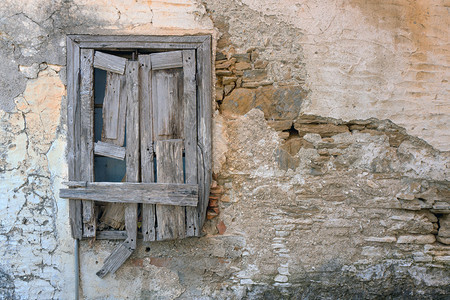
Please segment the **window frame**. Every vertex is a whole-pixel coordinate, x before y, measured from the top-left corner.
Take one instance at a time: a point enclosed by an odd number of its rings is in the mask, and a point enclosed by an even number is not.
[[[101,51],[128,50],[142,49],[148,51],[196,50],[197,110],[197,131],[199,200],[197,208],[198,214],[198,228],[196,236],[200,236],[200,232],[205,221],[211,180],[211,119],[212,115],[211,108],[212,95],[211,42],[211,36],[207,35],[189,36],[140,36],[118,35],[114,36],[108,35],[67,35],[67,113],[68,135],[68,157],[69,181],[82,181],[81,170],[88,165],[93,166],[93,162],[86,162],[81,152],[86,151],[86,147],[82,146],[86,141],[81,133],[80,116],[82,111],[91,108],[81,107],[81,94],[88,92],[93,93],[93,91],[81,91],[81,73],[80,58],[84,48]],[[81,200],[69,200],[69,213],[73,239],[83,239],[83,225]],[[97,239],[107,239],[124,238],[123,233],[115,237],[109,234],[98,234]],[[93,149],[90,145],[87,149]]]

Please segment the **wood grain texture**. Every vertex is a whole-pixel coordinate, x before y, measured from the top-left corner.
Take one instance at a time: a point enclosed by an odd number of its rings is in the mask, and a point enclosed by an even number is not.
[[[79,180],[80,178],[79,152],[80,142],[80,109],[78,100],[79,86],[80,48],[71,38],[67,37],[66,41],[67,49],[67,108],[68,142],[68,158],[69,180]],[[82,208],[80,200],[71,199],[69,202],[69,217],[71,228],[72,237],[75,239],[82,239]]]
[[[122,230],[118,231],[112,230],[104,230],[100,231],[97,231],[96,235],[96,239],[99,240],[124,240],[127,238],[127,234],[126,231]]]
[[[164,140],[162,141],[157,141],[155,149],[157,160],[157,177],[158,183],[183,183],[183,165],[182,156],[183,142],[180,140]],[[183,207],[179,206],[156,205],[157,227],[157,240],[167,240],[181,238],[185,238],[185,212]]]
[[[153,125],[153,139],[156,140],[173,139],[182,138],[183,134],[183,128],[184,124],[183,119],[183,90],[182,71],[179,69],[168,69],[166,70],[159,70],[152,73]]]
[[[125,130],[125,124],[127,101],[127,94],[125,89],[126,81],[126,76],[108,72],[107,75],[107,80],[104,100],[103,103],[103,118],[102,141],[114,144],[120,146],[122,146],[124,142]]]
[[[195,184],[181,184],[163,183],[160,181],[157,183],[135,183],[103,182],[87,183],[87,187],[81,187],[65,189],[60,189],[60,198],[74,198],[86,200],[92,200],[105,202],[130,203],[139,203],[158,204],[171,205],[196,206],[198,201],[198,186]],[[181,172],[180,177],[182,183],[183,175],[182,152],[181,152],[179,161],[173,166],[166,162],[161,162],[162,166],[169,171],[173,168],[181,168],[176,172]],[[169,141],[168,143],[175,144],[180,144],[183,142],[173,142]],[[180,154],[177,151],[176,155]]]
[[[134,248],[130,247],[130,243],[128,241],[128,236],[127,239],[122,243],[105,259],[103,267],[95,274],[99,277],[104,278],[109,272],[113,273],[127,260],[134,250]]]
[[[93,120],[94,97],[93,74],[93,61],[94,51],[91,49],[81,49],[80,58],[80,75],[81,79],[80,86],[80,95],[81,107],[80,116],[81,126],[80,149],[80,179],[88,181],[94,181],[94,167],[93,144],[94,135],[93,131],[94,127]],[[83,213],[83,237],[95,237],[96,227],[96,221],[95,206],[93,201],[82,201]]]
[[[126,152],[126,148],[112,144],[99,141],[94,144],[94,154],[108,157],[120,160],[124,160]]]
[[[111,50],[118,49],[168,49],[166,50],[175,49],[197,49],[205,40],[210,39],[210,36],[140,36],[136,35],[108,36],[78,35],[71,35],[70,37],[75,40],[79,44],[81,48],[86,48],[107,49]]]
[[[62,182],[62,184],[67,186],[71,188],[82,187],[86,187],[88,182],[86,181],[69,181],[67,182]]]
[[[126,68],[126,86],[128,102],[127,103],[127,116],[126,121],[127,125],[126,129],[127,147],[126,172],[126,182],[140,182],[140,142],[139,119],[139,65],[138,61],[127,61]],[[125,208],[125,227],[127,234],[127,238],[124,243],[132,251],[136,248],[137,238],[137,216],[138,204],[127,204]]]
[[[138,75],[139,65],[137,61],[127,61],[126,66],[126,87],[128,100],[127,104],[126,129],[127,148],[126,159],[126,178],[128,182],[138,182],[140,177],[139,168],[139,96],[139,90]],[[127,235],[127,239],[115,249],[105,261],[103,267],[96,273],[101,279],[110,272],[113,273],[123,264],[136,248],[137,234],[137,204],[127,204],[125,208],[125,224]]]
[[[211,147],[211,122],[212,114],[211,110],[212,92],[211,48],[211,38],[208,36],[206,40],[197,49],[197,54],[198,86],[198,114],[197,118],[198,132],[198,181],[200,189],[199,192],[199,203],[198,207],[199,223],[199,228],[202,228],[206,218],[206,212],[208,204],[211,179],[212,150]]]
[[[118,74],[123,75],[125,70],[126,59],[118,56],[105,53],[98,51],[95,52],[94,63],[94,67],[100,69]]]
[[[155,53],[151,54],[150,53],[152,70],[158,70],[175,68],[179,68],[183,67],[182,52],[183,51],[169,51],[171,52],[167,52]]]
[[[150,55],[139,55],[138,60],[140,67],[139,71],[140,89],[139,95],[140,111],[140,127],[141,153],[141,182],[145,183],[154,182],[154,160],[153,137],[153,128],[152,95],[152,83],[151,60]],[[149,204],[142,204],[142,230],[144,241],[154,241],[156,238],[156,231],[155,227],[156,223],[155,214],[155,205]]]
[[[89,42],[99,42],[103,43],[108,42],[147,42],[152,42],[168,44],[179,43],[194,43],[199,45],[205,41],[205,40],[210,39],[210,35],[186,36],[172,36],[168,35],[164,36],[136,35],[69,35],[69,37],[78,43]]]
[[[183,91],[184,113],[184,137],[185,159],[185,182],[188,184],[197,184],[197,109],[196,86],[196,59],[194,50],[183,50],[182,54],[183,58]],[[199,233],[198,216],[196,207],[186,207],[186,236],[197,236]]]

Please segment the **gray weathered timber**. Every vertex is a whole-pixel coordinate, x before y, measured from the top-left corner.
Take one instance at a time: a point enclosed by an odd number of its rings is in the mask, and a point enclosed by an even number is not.
[[[109,139],[102,136],[102,141],[117,145],[118,146],[124,146],[125,130],[126,121],[127,101],[127,95],[125,87],[126,83],[126,75],[116,75],[120,77],[119,100],[119,105],[117,125],[117,139]]]
[[[126,78],[124,75],[120,75],[109,72],[107,74],[107,80],[104,100],[103,103],[103,118],[102,141],[114,144],[120,146],[122,146],[124,142],[125,130],[125,126],[127,95],[125,88],[126,82]]]
[[[67,182],[62,182],[62,184],[67,186],[71,188],[82,187],[86,187],[88,182],[86,181],[69,181]]]
[[[97,49],[114,51],[127,50],[141,49],[164,50],[174,50],[191,49],[195,49],[200,45],[197,43],[173,43],[151,42],[80,42],[80,48],[82,49],[86,48],[93,49]]]
[[[183,82],[184,122],[184,137],[185,159],[185,182],[188,184],[197,184],[197,112],[196,89],[196,65],[195,50],[183,50]],[[197,236],[199,230],[197,208],[195,207],[186,207],[186,236]]]
[[[169,52],[155,53],[151,54],[150,53],[152,70],[158,70],[175,68],[179,68],[183,67],[182,52],[183,51],[171,51]]]
[[[182,96],[183,90],[182,73],[180,69],[167,69],[165,70],[159,70],[152,73],[153,125],[153,139],[158,140],[182,138],[183,134],[183,102]]]
[[[71,35],[70,37],[79,44],[80,48],[110,49],[108,50],[121,49],[142,49],[165,50],[190,49],[195,49],[202,45],[205,40],[210,39],[210,36],[198,35],[200,36],[136,36],[138,35],[106,36],[80,35]]]
[[[142,43],[146,42],[161,43],[169,44],[176,43],[194,43],[200,45],[208,39],[210,39],[210,35],[184,36],[160,36],[138,35],[70,35],[68,36],[76,42],[81,44],[87,42],[122,42],[126,43],[135,42]]]
[[[197,50],[197,69],[199,77],[198,94],[198,113],[197,117],[198,135],[198,183],[200,188],[199,193],[199,203],[198,207],[199,223],[199,228],[202,228],[205,220],[208,203],[211,180],[211,166],[212,162],[211,149],[211,119],[212,115],[211,108],[212,90],[211,49],[211,38],[208,37]]]
[[[94,170],[93,141],[94,137],[93,130],[94,127],[93,120],[94,97],[93,92],[93,62],[94,50],[90,49],[81,49],[80,62],[80,76],[81,80],[80,84],[81,118],[80,117],[81,125],[80,154],[80,179],[88,181],[94,181]],[[96,227],[96,223],[95,206],[93,201],[82,201],[83,213],[83,237],[95,237]]]
[[[94,154],[108,157],[120,160],[124,160],[126,151],[125,147],[118,146],[113,144],[101,142],[102,141],[99,141],[94,144]]]
[[[128,102],[127,101],[126,134],[127,142],[126,165],[126,176],[127,182],[138,182],[140,177],[139,170],[139,101],[139,88],[138,77],[139,63],[136,61],[127,61],[126,66],[126,86]],[[127,239],[121,244],[116,249],[105,261],[101,270],[96,273],[101,279],[109,272],[114,273],[126,260],[132,253],[136,247],[137,235],[137,204],[128,204],[125,208],[125,224],[127,235]]]
[[[114,273],[128,258],[134,250],[134,249],[130,244],[128,236],[127,239],[122,243],[105,259],[103,267],[95,274],[101,278],[105,277],[109,272]]]
[[[139,65],[138,61],[127,61],[126,70],[126,86],[128,102],[127,103],[127,116],[126,120],[127,126],[126,130],[127,146],[126,173],[126,178],[127,182],[140,182],[140,150],[139,111]],[[127,204],[125,208],[125,228],[127,232],[127,239],[124,241],[132,252],[136,247],[137,239],[137,216],[138,204]],[[114,274],[115,270],[112,271]]]
[[[94,67],[100,69],[115,73],[122,75],[124,74],[125,68],[126,59],[118,56],[105,53],[98,51],[95,52],[94,63]]]
[[[73,42],[71,38],[66,38],[67,48],[67,98],[68,104],[67,103],[68,140],[68,156],[69,180],[79,180],[80,178],[79,152],[80,142],[80,106],[78,101],[79,89],[79,77],[80,55],[80,49],[78,45]],[[82,208],[80,200],[71,199],[69,202],[69,215],[72,237],[76,239],[82,239]]]
[[[81,187],[65,189],[60,189],[60,198],[75,198],[85,200],[92,200],[106,202],[129,203],[139,203],[158,204],[171,205],[196,206],[198,201],[198,186],[195,184],[176,184],[157,182],[159,183],[140,183],[97,182],[93,183],[87,183],[87,187]],[[181,158],[176,167],[181,166],[181,183],[183,178],[183,174],[182,153]],[[173,141],[167,141],[167,143],[176,144],[180,144],[183,142]],[[168,164],[163,161],[165,167]]]
[[[151,86],[152,82],[151,63],[150,55],[140,55],[138,59],[140,66],[139,72],[140,88],[139,92],[140,116],[141,168],[141,182],[145,183],[154,182],[154,160],[153,137],[153,133],[152,100],[151,96],[152,94]],[[156,237],[155,225],[155,205],[149,204],[142,204],[142,230],[144,241],[154,241]]]
[[[124,240],[127,238],[127,234],[126,231],[119,231],[107,230],[103,230],[101,231],[97,231],[96,235],[96,239],[99,240],[105,239],[110,240]]]
[[[162,141],[156,141],[156,145],[155,149],[157,160],[156,159],[157,169],[158,183],[183,183],[183,165],[182,156],[183,142],[179,140],[164,140]],[[179,206],[156,205],[156,213],[158,225],[157,228],[157,240],[167,240],[181,238],[185,238],[185,212],[183,207]]]

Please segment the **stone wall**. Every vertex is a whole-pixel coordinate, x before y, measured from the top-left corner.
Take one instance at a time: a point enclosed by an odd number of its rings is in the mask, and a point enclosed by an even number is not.
[[[214,47],[213,185],[203,237],[179,241],[148,243],[139,242],[137,252],[114,274],[100,280],[95,274],[116,244],[112,241],[85,241],[81,242],[80,293],[86,299],[195,299],[376,298],[444,298],[450,291],[449,151],[448,55],[448,9],[443,1],[290,1],[254,0],[196,1],[183,0],[159,1],[86,1],[38,0],[15,2],[7,0],[0,3],[0,158],[0,299],[73,299],[74,243],[70,236],[67,201],[57,197],[61,182],[67,179],[66,128],[65,34],[212,34]]]

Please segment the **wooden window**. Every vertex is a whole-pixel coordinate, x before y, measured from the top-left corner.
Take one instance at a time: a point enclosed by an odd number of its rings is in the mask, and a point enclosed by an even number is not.
[[[211,178],[211,42],[210,36],[185,36],[181,37],[157,36],[91,36],[77,35],[67,37],[68,101],[68,149],[69,177],[68,188],[60,190],[60,197],[70,199],[70,222],[73,238],[126,239],[110,255],[97,275],[102,277],[110,272],[114,273],[136,248],[136,241],[139,236],[145,241],[167,240],[199,236],[205,219]],[[105,222],[115,230],[101,230]]]

